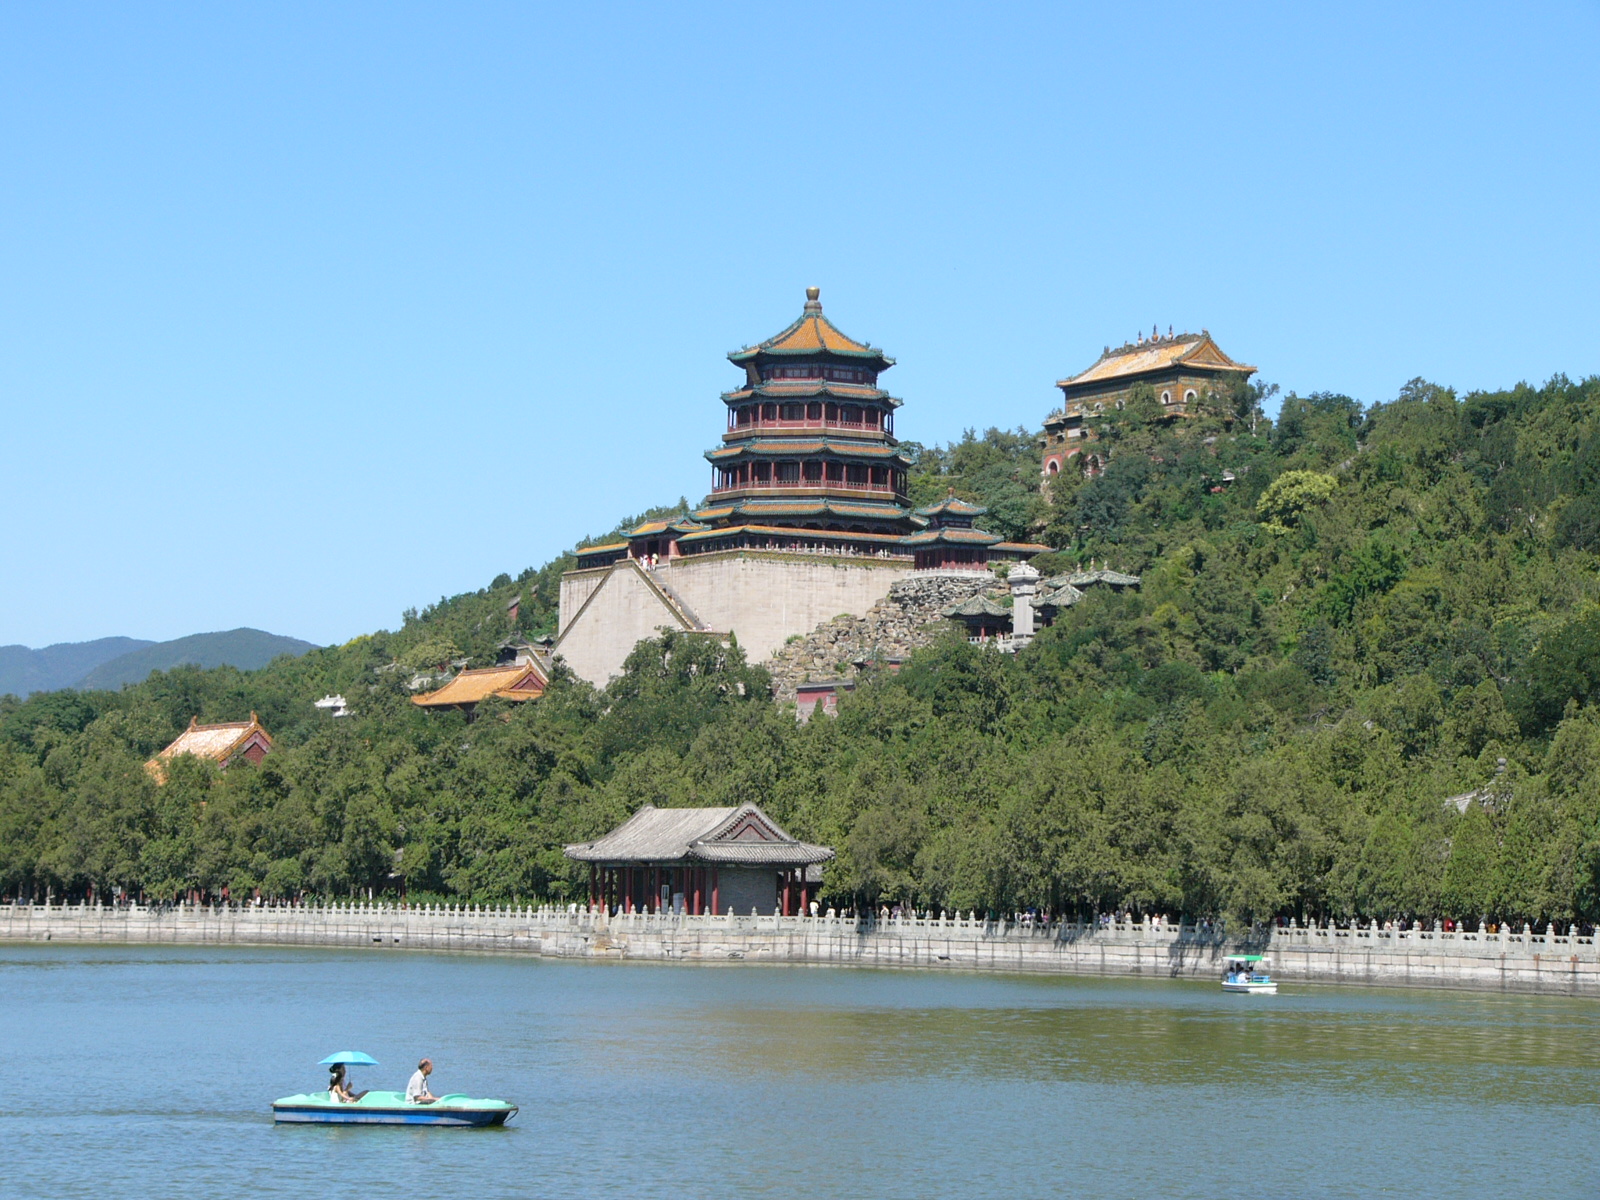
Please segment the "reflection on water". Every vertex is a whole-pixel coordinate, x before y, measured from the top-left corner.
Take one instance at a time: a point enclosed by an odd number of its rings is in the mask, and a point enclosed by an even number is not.
[[[1566,999],[1442,992],[1292,988],[1277,997],[1224,996],[1211,984],[773,968],[564,963],[472,956],[227,949],[29,947],[0,947],[1,1043],[11,1085],[0,1096],[7,1159],[0,1193],[37,1196],[306,1195],[329,1188],[477,1196],[932,1196],[1217,1197],[1264,1190],[1287,1196],[1600,1195],[1600,1159],[1592,1128],[1600,1071],[1600,1004]],[[357,1086],[400,1087],[420,1053],[437,1059],[436,1088],[510,1097],[525,1106],[517,1124],[503,1131],[273,1127],[270,1099],[321,1085],[320,1057],[344,1047],[371,1051],[384,1066],[357,1076]]]

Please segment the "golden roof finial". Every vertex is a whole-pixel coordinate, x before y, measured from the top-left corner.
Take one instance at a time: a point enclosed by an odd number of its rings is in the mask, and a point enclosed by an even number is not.
[[[819,301],[820,293],[820,288],[816,286],[809,286],[805,289],[807,301],[814,302]]]

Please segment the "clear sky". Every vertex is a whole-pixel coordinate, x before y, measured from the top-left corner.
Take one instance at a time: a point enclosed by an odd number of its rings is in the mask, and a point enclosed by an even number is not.
[[[36,645],[116,634],[160,639],[246,624],[326,643],[397,623],[400,611],[520,571],[652,504],[703,496],[734,370],[723,356],[797,317],[810,283],[839,327],[899,358],[884,384],[905,401],[896,432],[924,443],[958,438],[964,426],[1038,427],[1059,396],[1052,383],[1151,325],[1208,330],[1282,389],[1386,400],[1415,375],[1466,391],[1600,372],[1600,11],[1594,4],[1373,6],[906,5],[32,4],[11,0],[0,16],[0,641]]]

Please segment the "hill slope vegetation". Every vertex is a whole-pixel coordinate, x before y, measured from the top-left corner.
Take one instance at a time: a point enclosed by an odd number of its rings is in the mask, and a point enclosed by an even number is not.
[[[0,695],[10,694],[25,697],[36,691],[50,691],[76,685],[86,674],[102,664],[155,643],[148,640],[123,637],[109,637],[78,643],[60,643],[37,649],[16,645],[0,647]]]
[[[114,689],[144,680],[153,672],[169,670],[180,665],[192,665],[204,668],[230,666],[245,670],[253,670],[264,666],[280,655],[298,656],[314,648],[313,643],[249,628],[240,628],[229,631],[190,635],[182,638],[142,646],[96,666],[70,685],[79,689]]]
[[[797,835],[837,846],[825,900],[961,908],[1131,909],[1196,915],[1595,921],[1600,903],[1600,380],[1464,396],[1417,380],[1391,402],[1366,408],[1340,395],[1287,396],[1275,424],[1258,416],[1259,392],[1237,387],[1200,419],[1168,426],[1152,396],[1136,395],[1103,437],[1109,465],[1093,480],[1064,476],[1041,498],[1030,437],[997,431],[918,453],[914,487],[936,497],[953,488],[1052,544],[1046,570],[1096,560],[1144,576],[1138,592],[1088,595],[1022,654],[1005,657],[952,636],[842,701],[838,717],[801,726],[767,697],[765,671],[704,637],[676,635],[641,644],[606,690],[560,675],[539,703],[484,706],[476,723],[416,710],[405,687],[410,668],[462,653],[481,662],[507,633],[549,629],[557,582],[570,557],[406,615],[402,627],[249,671],[179,667],[120,692],[54,693],[0,703],[0,890],[14,894],[128,887],[152,894],[398,891],[489,900],[578,894],[560,845],[602,832],[641,804],[760,802]],[[139,766],[190,719],[234,719],[255,708],[279,742],[259,769],[180,762],[157,789]],[[347,695],[355,715],[332,721],[309,705],[327,690]],[[506,623],[506,600],[524,594],[518,631]]]

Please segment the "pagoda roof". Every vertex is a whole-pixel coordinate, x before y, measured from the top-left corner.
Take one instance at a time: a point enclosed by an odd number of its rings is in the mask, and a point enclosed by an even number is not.
[[[897,504],[844,500],[822,496],[815,499],[801,498],[759,498],[741,499],[699,510],[695,513],[696,519],[706,522],[738,514],[755,517],[768,516],[821,516],[830,513],[841,516],[903,521],[910,517],[909,510]],[[684,540],[703,534],[688,534]]]
[[[547,680],[534,662],[465,670],[437,690],[412,698],[412,704],[424,707],[446,707],[476,704],[494,696],[517,702],[535,699],[543,694]]]
[[[658,535],[669,530],[682,533],[692,532],[705,528],[705,526],[687,517],[680,517],[676,519],[648,521],[636,527],[625,535],[629,540]]]
[[[777,399],[787,399],[825,395],[844,400],[865,403],[876,402],[898,409],[904,402],[880,389],[866,385],[818,379],[771,380],[722,394],[723,402],[734,403],[757,397]]]
[[[751,515],[776,515],[798,507],[803,509],[813,504],[821,510],[844,516],[899,520],[907,519],[909,511],[898,504],[839,499],[825,497],[813,502],[768,498],[753,498],[741,501],[739,506],[741,510]]]
[[[1031,543],[1015,543],[1007,541],[1001,541],[992,548],[997,551],[1019,554],[1034,555],[1050,552],[1053,548],[1045,544]]]
[[[973,617],[986,617],[1010,619],[1013,611],[984,594],[980,593],[963,601],[946,606],[942,611],[942,615],[950,618]]]
[[[736,807],[676,808],[659,809],[647,804],[616,829],[596,840],[565,846],[567,857],[586,862],[673,862],[688,860],[716,863],[785,866],[811,865],[832,860],[836,853],[829,847],[805,843],[793,838],[754,804],[746,803]]]
[[[904,536],[897,533],[867,533],[814,529],[791,526],[774,526],[749,524],[721,527],[686,536],[680,540],[686,542],[710,541],[722,537],[746,533],[774,535],[789,537],[805,535],[821,539],[834,539],[856,541],[868,540],[887,546],[901,546],[904,542]]]
[[[1000,535],[981,530],[961,527],[940,527],[920,531],[905,537],[904,541],[907,546],[921,547],[943,543],[973,546],[971,545],[996,546],[1003,541]]]
[[[952,494],[934,504],[916,509],[917,515],[927,517],[946,515],[964,517],[976,517],[985,514],[988,509],[959,498]]]
[[[629,546],[628,541],[617,541],[575,549],[575,556],[580,557],[627,550]]]
[[[1066,389],[1108,382],[1136,379],[1140,376],[1178,368],[1192,369],[1210,373],[1239,372],[1252,375],[1258,368],[1232,360],[1219,348],[1207,330],[1197,334],[1186,333],[1164,338],[1158,337],[1127,344],[1115,349],[1107,347],[1100,358],[1086,370],[1072,377],[1058,381],[1057,386]]]
[[[745,455],[782,457],[797,454],[832,454],[845,457],[864,457],[878,459],[899,459],[909,465],[909,456],[896,445],[889,445],[881,442],[805,437],[784,438],[764,435],[745,441],[734,442],[706,451],[704,457],[713,462]]]
[[[756,345],[728,353],[730,361],[742,365],[768,359],[836,357],[859,362],[876,362],[882,370],[895,362],[879,349],[846,336],[823,315],[818,288],[810,287],[805,290],[807,298],[802,315],[779,333]]]

